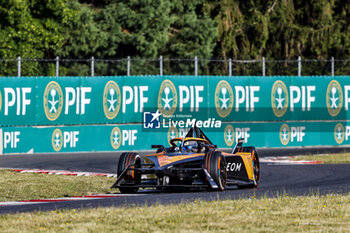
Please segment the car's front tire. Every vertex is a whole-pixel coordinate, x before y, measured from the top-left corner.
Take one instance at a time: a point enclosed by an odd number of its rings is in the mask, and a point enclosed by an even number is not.
[[[122,173],[123,171],[131,165],[131,168],[140,168],[141,166],[141,158],[139,154],[135,153],[122,153],[119,159],[117,167],[117,172],[118,178]],[[131,170],[126,172],[123,176],[124,182],[121,183],[121,185],[126,184],[135,185],[139,185],[141,182],[141,173],[138,171]],[[121,193],[137,193],[139,189],[138,187],[131,187],[133,188],[127,187],[120,187],[119,189]]]
[[[205,154],[204,164],[204,168],[205,168],[216,183],[218,187],[218,190],[222,191],[225,189],[227,178],[226,166],[226,162],[224,157],[221,153],[220,151],[210,150]]]

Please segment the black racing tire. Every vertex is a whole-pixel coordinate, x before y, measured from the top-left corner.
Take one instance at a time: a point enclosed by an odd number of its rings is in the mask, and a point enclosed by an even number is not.
[[[250,187],[254,188],[259,187],[258,186],[260,179],[260,168],[259,157],[257,152],[255,148],[255,147],[250,146],[248,147],[243,147],[243,152],[248,152],[252,154],[252,162],[254,173],[254,184],[248,187]]]
[[[134,165],[135,168],[141,168],[141,158],[139,154],[135,153],[129,153],[125,152],[127,153],[122,153],[119,159],[117,168],[117,172],[118,178],[124,170],[130,165]],[[128,171],[123,175],[123,179],[128,182],[133,183],[137,185],[141,183],[141,173],[137,171],[131,170],[132,171]],[[119,189],[121,193],[137,193],[139,189],[138,187],[131,187],[133,188],[125,187],[120,187]]]
[[[227,179],[226,162],[226,161],[224,157],[221,153],[220,151],[213,150],[209,150],[205,155],[204,164],[204,168],[205,168],[216,183],[219,191],[223,191],[225,188]]]

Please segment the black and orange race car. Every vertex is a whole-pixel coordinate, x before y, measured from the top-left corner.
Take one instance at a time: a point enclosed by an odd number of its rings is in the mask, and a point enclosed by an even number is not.
[[[127,153],[122,153],[119,159],[117,169],[117,179],[111,188],[119,188],[121,193],[134,193],[138,192],[139,188],[148,188],[152,187],[161,190],[171,190],[177,188],[203,188],[222,191],[229,186],[254,188],[258,186],[260,176],[258,155],[254,147],[242,147],[244,139],[239,139],[231,154],[218,150],[216,145],[212,143],[200,129],[196,127],[192,127],[184,138],[175,138],[170,141],[171,147],[166,148],[162,145],[152,145],[152,148],[157,149],[156,153],[141,155],[133,152]]]

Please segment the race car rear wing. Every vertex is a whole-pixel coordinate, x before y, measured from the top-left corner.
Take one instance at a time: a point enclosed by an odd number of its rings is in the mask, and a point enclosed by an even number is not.
[[[244,138],[239,138],[236,144],[231,153],[233,154],[237,152],[240,152],[241,148],[242,150],[243,141],[244,143]]]

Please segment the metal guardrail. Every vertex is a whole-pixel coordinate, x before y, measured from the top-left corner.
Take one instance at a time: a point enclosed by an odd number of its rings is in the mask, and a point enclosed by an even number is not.
[[[131,57],[116,59],[97,59],[93,57],[85,59],[64,59],[57,57],[53,59],[18,58],[14,59],[0,59],[0,76],[86,76],[145,75],[213,75],[237,76],[246,75],[266,76],[275,75],[295,75],[299,76],[320,75],[326,75],[330,76],[350,74],[350,59],[325,59],[303,59],[299,57],[295,60],[269,60],[264,57],[260,60],[247,60],[221,59],[204,59],[196,57],[183,59],[175,58],[164,58],[161,56],[158,58],[131,58]]]

